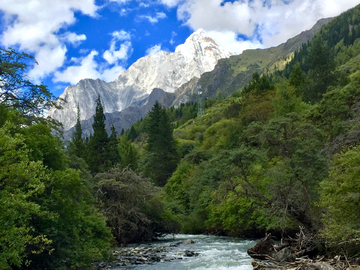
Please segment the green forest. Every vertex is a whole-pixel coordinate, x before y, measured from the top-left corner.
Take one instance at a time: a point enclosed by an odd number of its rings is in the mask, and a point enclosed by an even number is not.
[[[257,238],[268,232],[278,235],[294,234],[300,228],[315,239],[314,245],[319,254],[333,255],[344,249],[351,255],[360,253],[360,12],[360,5],[335,18],[297,52],[284,69],[262,74],[255,72],[247,85],[231,93],[228,97],[208,98],[174,107],[164,108],[157,102],[146,117],[133,124],[131,128],[118,134],[114,127],[107,134],[101,98],[97,98],[92,135],[84,139],[80,122],[81,110],[77,111],[77,123],[70,142],[62,142],[61,123],[43,117],[45,111],[56,105],[56,101],[46,86],[33,84],[25,75],[35,62],[33,56],[10,49],[0,49],[0,225],[0,269],[93,269],[96,262],[111,260],[110,248],[136,242],[150,241],[166,233],[178,232],[195,234],[199,233]]]

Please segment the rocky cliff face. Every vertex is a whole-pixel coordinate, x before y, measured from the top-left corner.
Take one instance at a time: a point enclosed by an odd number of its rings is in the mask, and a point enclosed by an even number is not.
[[[184,44],[178,46],[174,53],[165,52],[161,51],[154,55],[141,58],[125,71],[113,82],[107,83],[101,80],[83,79],[77,85],[66,88],[64,92],[60,97],[59,102],[63,110],[51,109],[47,115],[63,123],[65,132],[75,125],[76,119],[77,106],[80,106],[81,116],[81,120],[86,120],[91,118],[95,112],[95,100],[99,94],[103,104],[105,113],[119,112],[131,106],[138,106],[147,98],[154,88],[158,88],[162,89],[166,92],[172,93],[179,87],[190,80],[194,77],[199,77],[205,72],[211,71],[215,66],[219,59],[231,57],[232,53],[222,48],[202,30],[198,30],[189,37]]]

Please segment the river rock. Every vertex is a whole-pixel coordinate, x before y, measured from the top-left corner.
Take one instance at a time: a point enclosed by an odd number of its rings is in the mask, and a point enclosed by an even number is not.
[[[193,240],[189,239],[187,240],[185,240],[180,243],[184,244],[194,244],[195,242]]]
[[[149,245],[147,246],[131,248],[122,248],[112,251],[115,258],[114,262],[108,262],[106,263],[102,262],[97,265],[97,270],[110,269],[116,267],[129,267],[136,265],[149,264],[153,264],[158,262],[162,262],[182,259],[188,257],[198,256],[200,254],[193,251],[187,250],[183,252],[178,253],[177,256],[170,256],[166,253],[171,250],[174,245],[170,245],[166,247],[163,246],[159,247]],[[192,240],[187,240],[177,243],[176,242],[176,246],[186,243],[191,244],[195,242]]]
[[[185,256],[188,257],[198,256],[200,254],[195,252],[194,251],[186,250],[185,250],[184,253]]]

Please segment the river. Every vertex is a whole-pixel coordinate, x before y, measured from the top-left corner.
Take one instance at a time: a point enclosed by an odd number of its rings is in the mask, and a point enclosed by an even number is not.
[[[145,270],[159,270],[164,269],[169,270],[182,270],[186,269],[205,270],[213,269],[220,270],[224,269],[229,270],[248,270],[252,269],[251,264],[252,260],[246,253],[247,249],[255,245],[256,241],[229,237],[225,237],[202,235],[187,235],[177,234],[173,235],[169,235],[158,241],[151,243],[151,246],[158,247],[166,247],[166,257],[176,257],[180,254],[184,254],[185,249],[198,253],[198,256],[188,257],[184,256],[183,258],[170,261],[163,261],[150,265],[141,265],[137,266],[112,268],[118,270],[128,269]],[[175,246],[171,246],[177,243],[189,239],[194,241],[196,243],[190,244],[182,244]],[[140,245],[130,245],[129,248],[145,246],[146,244]]]

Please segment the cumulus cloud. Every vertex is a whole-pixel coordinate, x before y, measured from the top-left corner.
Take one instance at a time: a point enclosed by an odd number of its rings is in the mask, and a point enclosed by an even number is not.
[[[219,36],[216,40],[220,43],[224,43],[224,47],[230,50],[240,51],[244,48],[248,48],[257,47],[262,44],[265,47],[275,46],[298,34],[302,31],[309,29],[321,18],[331,17],[337,15],[341,12],[353,7],[358,4],[358,0],[349,0],[345,1],[331,0],[295,0],[291,1],[275,0],[270,1],[258,0],[240,0],[228,2],[221,0],[161,0],[164,5],[171,7],[177,6],[177,18],[194,30],[201,28],[208,32],[212,32],[214,36]],[[239,35],[247,37],[247,42],[237,38]],[[228,42],[222,42],[219,38]]]
[[[76,84],[80,79],[89,78],[95,79],[100,78],[107,82],[115,80],[124,70],[123,64],[128,58],[132,51],[132,48],[130,40],[130,34],[123,30],[111,33],[112,37],[110,44],[110,48],[103,53],[102,58],[107,62],[102,64],[99,59],[96,59],[99,54],[96,50],[92,50],[89,54],[83,57],[71,59],[71,65],[64,70],[55,72],[53,82],[62,82]],[[120,42],[124,42],[121,45]]]
[[[72,58],[71,61],[76,64],[76,63],[80,63],[80,65],[74,65],[67,67],[64,71],[60,72],[61,71],[56,71],[54,75],[54,82],[68,82],[72,84],[76,84],[78,82],[82,79],[89,78],[99,78],[100,74],[97,70],[97,64],[93,57],[99,55],[97,51],[93,50],[85,57],[81,59],[76,58]]]
[[[250,49],[262,48],[264,46],[257,40],[246,40],[239,38],[238,37],[236,33],[232,31],[224,31],[220,32],[216,31],[210,31],[208,32],[207,32],[210,37],[215,40],[218,44],[219,45],[225,48],[234,53],[240,54],[241,53],[245,50]]]
[[[87,38],[83,35],[77,35],[74,33],[67,33],[61,36],[56,34],[59,30],[75,23],[76,20],[73,12],[80,12],[86,15],[94,17],[98,8],[95,4],[93,0],[79,0],[75,1],[71,0],[53,1],[43,0],[33,1],[11,0],[2,0],[0,3],[0,9],[4,14],[5,22],[4,20],[5,29],[0,38],[2,45],[6,47],[19,46],[20,49],[34,54],[39,64],[30,72],[30,76],[34,76],[35,81],[39,81],[43,77],[53,72],[58,68],[62,66],[66,58],[65,55],[67,51],[66,43],[76,45]]]
[[[125,69],[120,65],[99,65],[96,58],[99,54],[97,51],[93,50],[87,56],[80,58],[71,58],[72,65],[68,66],[65,70],[61,71],[55,71],[53,81],[56,82],[60,82],[69,83],[74,85],[82,79],[88,78],[93,79],[99,78],[107,82],[114,81]]]
[[[67,42],[68,42],[76,46],[80,45],[81,42],[86,40],[86,35],[83,34],[79,35],[76,34],[71,32],[66,32],[66,33],[62,35],[59,37],[60,41]]]
[[[146,55],[153,55],[159,52],[160,50],[161,52],[161,44],[156,44],[158,45],[155,45],[151,47],[146,50]]]
[[[139,14],[138,19],[143,20],[148,20],[149,22],[155,24],[153,23],[158,23],[160,19],[164,19],[167,18],[166,14],[162,12],[157,12],[155,16],[145,15],[140,15]]]
[[[165,5],[169,7],[174,7],[178,5],[182,0],[161,0],[161,2]]]
[[[103,58],[110,64],[118,63],[118,61],[122,60],[126,60],[131,49],[131,42],[127,41],[125,43],[121,44],[119,49],[117,51],[116,46],[118,41],[127,40],[131,39],[130,38],[130,34],[123,30],[119,31],[116,31],[112,33],[113,37],[111,41],[110,48],[103,53]]]

